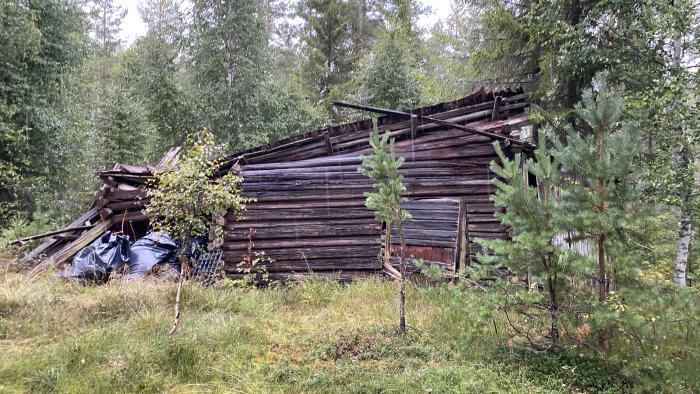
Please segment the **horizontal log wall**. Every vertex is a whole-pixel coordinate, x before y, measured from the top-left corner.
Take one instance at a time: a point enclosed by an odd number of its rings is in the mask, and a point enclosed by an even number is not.
[[[244,180],[242,185],[243,195],[257,200],[249,204],[242,221],[229,214],[225,217],[224,256],[227,274],[236,277],[245,272],[262,268],[271,273],[316,273],[328,275],[334,272],[364,273],[381,271],[380,251],[383,233],[372,211],[366,208],[364,193],[372,190],[372,181],[357,171],[362,162],[359,155],[372,153],[365,147],[360,151],[350,154],[327,156],[298,161],[241,165],[240,174]],[[495,191],[488,163],[497,158],[490,138],[472,135],[458,130],[438,130],[424,134],[417,139],[396,142],[395,152],[406,160],[400,170],[407,188],[406,197],[412,200],[405,205],[414,218],[406,224],[407,255],[454,269],[459,207],[459,200],[467,200],[468,228],[471,237],[505,238],[505,229],[493,215],[495,210],[489,196]],[[253,266],[245,262],[255,258],[255,251],[269,258]],[[479,250],[471,243],[470,254]],[[399,243],[395,233],[391,243]]]

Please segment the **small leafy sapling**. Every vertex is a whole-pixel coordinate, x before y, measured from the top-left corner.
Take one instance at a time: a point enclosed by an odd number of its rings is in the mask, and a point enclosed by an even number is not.
[[[218,176],[222,163],[221,159],[214,159],[223,152],[223,147],[217,144],[212,133],[205,129],[199,132],[193,133],[188,137],[189,148],[180,157],[176,166],[166,171],[154,174],[150,189],[146,192],[150,202],[144,212],[150,216],[151,225],[154,231],[166,233],[180,242],[178,257],[181,265],[175,307],[175,321],[167,336],[171,336],[176,332],[180,318],[180,303],[184,280],[193,263],[187,252],[193,238],[209,235],[212,225],[212,217],[227,211],[240,217],[249,199],[242,197],[240,187],[243,178],[231,172]],[[224,229],[220,226],[213,226],[216,237],[221,237]]]
[[[375,181],[374,186],[375,192],[365,192],[366,206],[375,212],[376,219],[385,224],[388,237],[394,224],[396,226],[400,239],[399,313],[400,317],[399,329],[401,334],[406,333],[405,304],[405,291],[407,275],[407,270],[405,256],[405,242],[403,228],[405,221],[410,220],[411,216],[407,210],[401,208],[401,203],[407,201],[402,195],[406,190],[403,181],[403,176],[397,172],[405,160],[401,157],[396,157],[394,150],[394,141],[387,132],[380,140],[376,122],[370,136],[370,144],[373,150],[373,154],[369,156],[362,156],[363,167],[357,170]],[[388,249],[390,244],[385,245]],[[389,265],[389,261],[385,262]]]

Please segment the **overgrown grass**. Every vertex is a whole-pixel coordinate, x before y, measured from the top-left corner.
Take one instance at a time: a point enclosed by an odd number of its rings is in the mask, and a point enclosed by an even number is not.
[[[165,338],[171,323],[175,284],[154,281],[126,284],[117,282],[97,287],[84,287],[71,283],[54,281],[52,275],[0,274],[0,392],[244,392],[249,393],[292,392],[370,393],[377,392],[532,393],[645,391],[620,380],[615,371],[591,359],[578,360],[539,358],[508,348],[505,327],[473,324],[468,315],[469,305],[449,309],[451,293],[440,287],[409,290],[407,307],[410,332],[404,338],[396,335],[397,312],[395,283],[371,279],[344,285],[333,282],[313,281],[265,289],[207,288],[187,283],[185,294],[183,322],[175,338]],[[693,386],[682,384],[674,386],[693,391]]]

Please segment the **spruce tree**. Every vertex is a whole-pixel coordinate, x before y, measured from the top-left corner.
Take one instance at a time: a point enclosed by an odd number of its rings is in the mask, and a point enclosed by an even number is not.
[[[366,4],[364,6],[355,1],[331,0],[304,0],[299,3],[297,14],[303,19],[304,23],[301,34],[302,50],[305,60],[301,71],[301,76],[317,101],[327,103],[337,95],[336,90],[344,86],[352,80],[358,67],[359,61],[371,41],[371,30],[366,27],[372,23],[367,17]]]
[[[409,41],[407,28],[398,26],[381,33],[378,41],[373,47],[366,64],[360,73],[358,98],[360,102],[376,106],[389,108],[406,109],[417,107],[421,100],[419,81],[419,71],[414,52]]]
[[[479,260],[488,268],[505,266],[519,278],[525,278],[525,285],[505,280],[498,283],[506,298],[503,307],[507,313],[514,313],[527,317],[511,323],[513,328],[525,337],[534,348],[543,349],[557,343],[560,337],[560,315],[571,309],[573,301],[570,283],[580,279],[586,270],[586,261],[575,253],[553,243],[562,230],[558,224],[559,208],[556,191],[561,180],[559,161],[551,156],[542,133],[533,156],[524,163],[528,172],[538,179],[537,187],[529,185],[522,172],[523,164],[520,152],[510,159],[503,153],[499,142],[493,143],[501,163],[492,162],[490,168],[499,177],[493,180],[498,189],[492,198],[496,206],[504,209],[496,214],[503,224],[511,229],[511,240],[477,240],[489,253],[480,255]],[[549,320],[547,340],[539,340],[529,334],[540,331],[540,325]],[[535,291],[539,284],[545,289],[543,293]]]

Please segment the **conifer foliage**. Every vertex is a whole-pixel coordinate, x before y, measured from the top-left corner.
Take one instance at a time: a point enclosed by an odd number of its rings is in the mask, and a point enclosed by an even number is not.
[[[394,141],[387,132],[380,140],[375,120],[374,128],[370,136],[370,143],[374,153],[369,156],[362,156],[363,166],[357,170],[375,181],[374,186],[377,192],[365,192],[366,206],[375,211],[376,219],[384,224],[387,231],[387,237],[391,232],[392,226],[396,226],[400,239],[400,287],[399,294],[400,326],[399,330],[402,335],[406,332],[405,311],[405,290],[407,273],[405,257],[405,242],[403,232],[403,226],[404,222],[411,219],[410,213],[401,207],[401,203],[407,200],[401,195],[407,190],[403,183],[403,176],[397,172],[405,160],[401,157],[396,157],[394,150]]]
[[[577,122],[566,127],[566,144],[552,136],[553,147],[548,149],[544,134],[555,134],[550,130],[543,132],[533,158],[526,160],[527,171],[538,179],[538,186],[529,186],[522,172],[522,161],[519,153],[511,160],[502,151],[498,143],[494,144],[502,164],[492,163],[491,168],[499,176],[494,181],[498,189],[493,198],[496,205],[505,209],[497,217],[512,230],[512,240],[483,240],[479,242],[493,254],[479,257],[485,263],[506,265],[508,269],[519,277],[526,278],[526,287],[521,282],[501,281],[504,297],[500,301],[506,310],[513,310],[525,318],[509,320],[512,327],[538,349],[559,342],[560,316],[566,312],[583,311],[592,315],[591,324],[599,329],[599,345],[605,346],[605,329],[615,323],[606,308],[613,277],[618,287],[628,284],[629,273],[635,269],[633,261],[628,261],[627,233],[634,218],[631,206],[640,201],[639,189],[632,170],[637,156],[639,141],[635,126],[622,117],[624,106],[620,93],[608,86],[605,74],[599,74],[593,82],[595,90],[585,90],[581,103],[576,105]],[[592,297],[585,284],[592,278],[595,284],[598,297]],[[593,253],[569,245],[588,244]],[[549,327],[547,336],[540,335],[542,326]]]
[[[534,157],[526,160],[526,169],[538,178],[538,187],[530,186],[523,175],[521,153],[510,159],[504,154],[498,142],[493,144],[502,163],[492,162],[491,169],[499,176],[494,181],[498,189],[493,198],[496,206],[505,208],[504,212],[496,213],[500,220],[511,229],[512,240],[480,240],[481,244],[494,254],[481,256],[480,260],[488,266],[505,264],[513,274],[526,279],[526,287],[503,280],[506,309],[514,309],[519,313],[530,317],[528,327],[513,327],[527,338],[533,346],[541,348],[559,341],[559,314],[572,309],[569,283],[580,277],[585,270],[585,260],[573,252],[559,247],[553,241],[560,231],[558,224],[558,205],[556,199],[556,189],[561,180],[559,169],[560,163],[548,153],[543,133],[538,146],[534,153]],[[532,325],[549,327],[548,337],[540,339],[531,336]],[[542,285],[544,292],[531,291]]]

